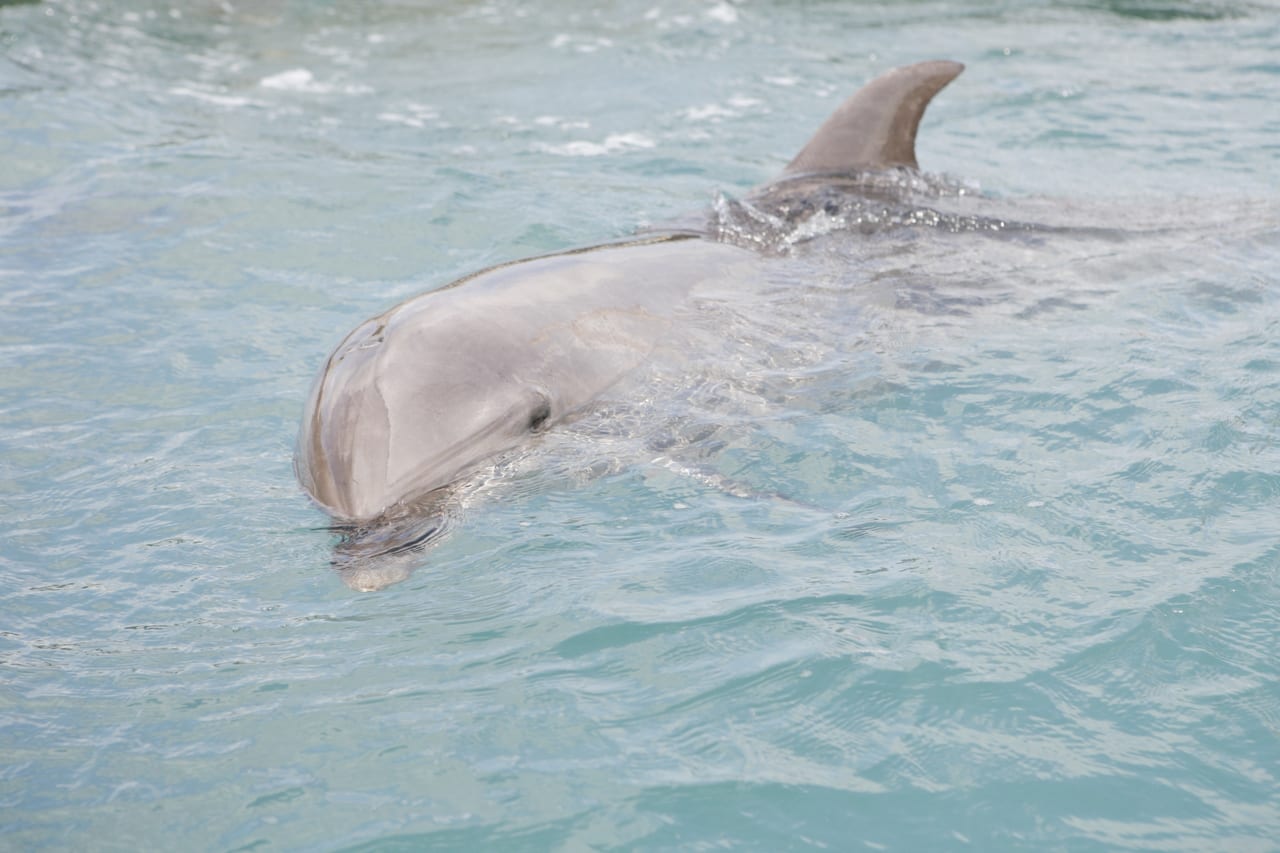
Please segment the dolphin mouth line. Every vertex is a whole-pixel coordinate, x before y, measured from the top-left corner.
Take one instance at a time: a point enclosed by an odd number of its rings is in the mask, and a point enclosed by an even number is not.
[[[384,524],[374,523],[357,525],[351,524],[336,524],[316,529],[339,535],[345,543],[357,543],[369,535],[394,526],[400,521],[409,519],[387,520]],[[420,534],[403,542],[398,542],[388,547],[369,554],[370,557],[408,552],[426,544],[443,530],[444,523],[434,523]]]
[[[376,556],[389,556],[417,551],[424,547],[442,531],[444,524],[434,524],[416,537],[400,544],[395,545],[388,549],[379,552]]]

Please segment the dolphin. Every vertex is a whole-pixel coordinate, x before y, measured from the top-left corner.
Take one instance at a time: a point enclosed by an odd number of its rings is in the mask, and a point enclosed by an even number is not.
[[[366,529],[406,514],[483,463],[583,408],[647,359],[700,289],[739,284],[752,278],[755,252],[695,231],[674,230],[493,266],[408,300],[360,324],[338,344],[321,369],[307,400],[297,443],[294,469],[302,486],[342,529]],[[763,203],[772,197],[792,199],[867,172],[918,168],[914,146],[919,123],[931,99],[963,70],[961,63],[938,60],[893,69],[870,82],[842,103],[777,178],[749,196]]]

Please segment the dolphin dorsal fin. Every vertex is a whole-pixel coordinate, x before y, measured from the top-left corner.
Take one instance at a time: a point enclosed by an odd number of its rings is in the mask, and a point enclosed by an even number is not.
[[[915,139],[919,124],[927,106],[935,95],[962,72],[964,65],[955,61],[935,60],[896,68],[876,78],[848,98],[828,119],[784,171],[784,175],[821,172],[845,172],[881,169],[897,166],[918,167],[915,154]]]

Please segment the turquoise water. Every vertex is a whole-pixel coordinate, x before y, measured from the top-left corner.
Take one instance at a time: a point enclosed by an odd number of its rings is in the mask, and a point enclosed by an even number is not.
[[[56,1],[0,5],[0,848],[13,849],[868,849],[1280,850],[1280,205],[1280,16],[1269,4],[1127,0],[1087,3],[388,3]],[[496,261],[603,240],[702,210],[725,210],[789,159],[842,96],[887,67],[940,56],[969,67],[933,104],[921,130],[919,160],[947,189],[927,207],[1062,228],[995,232],[854,222],[761,260],[764,282],[701,305],[688,348],[663,355],[581,418],[480,473],[460,492],[457,522],[405,581],[374,595],[351,592],[328,566],[334,539],[292,478],[292,443],[308,386],[330,348],[356,323],[404,298]]]

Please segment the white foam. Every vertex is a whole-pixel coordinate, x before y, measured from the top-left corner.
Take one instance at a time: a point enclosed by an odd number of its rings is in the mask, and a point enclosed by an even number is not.
[[[683,111],[684,117],[692,121],[712,121],[737,115],[735,111],[717,104],[709,104],[702,106],[689,108]]]
[[[656,143],[648,137],[637,133],[623,133],[608,135],[603,142],[595,142],[584,140],[577,140],[559,145],[538,145],[538,149],[546,152],[563,156],[599,156],[625,150],[647,149],[655,147]]]
[[[259,82],[259,87],[278,91],[301,92],[315,94],[326,94],[336,92],[349,95],[369,94],[374,91],[370,86],[356,84],[350,84],[339,87],[317,81],[310,70],[302,68],[295,68],[262,78]]]
[[[378,120],[391,123],[401,124],[415,128],[422,128],[439,118],[439,112],[431,106],[414,103],[409,103],[404,106],[401,111],[384,111],[377,115]]]
[[[683,111],[682,116],[691,121],[716,121],[741,115],[742,111],[761,104],[761,100],[743,95],[736,95],[729,98],[727,105],[711,104],[689,108]]]
[[[241,96],[224,95],[185,87],[171,87],[168,93],[192,98],[221,106],[232,107],[242,107],[257,104],[254,100]]]
[[[599,50],[614,47],[614,41],[607,37],[583,38],[575,37],[565,33],[559,33],[552,38],[550,46],[555,49],[563,49],[571,47],[576,51],[582,53],[593,53]]]
[[[284,91],[311,92],[324,92],[329,91],[329,87],[316,82],[313,73],[303,68],[296,68],[274,74],[259,80],[259,86],[263,88]]]
[[[705,14],[707,18],[721,23],[732,24],[738,22],[738,13],[736,8],[727,2],[720,2],[707,10]]]

